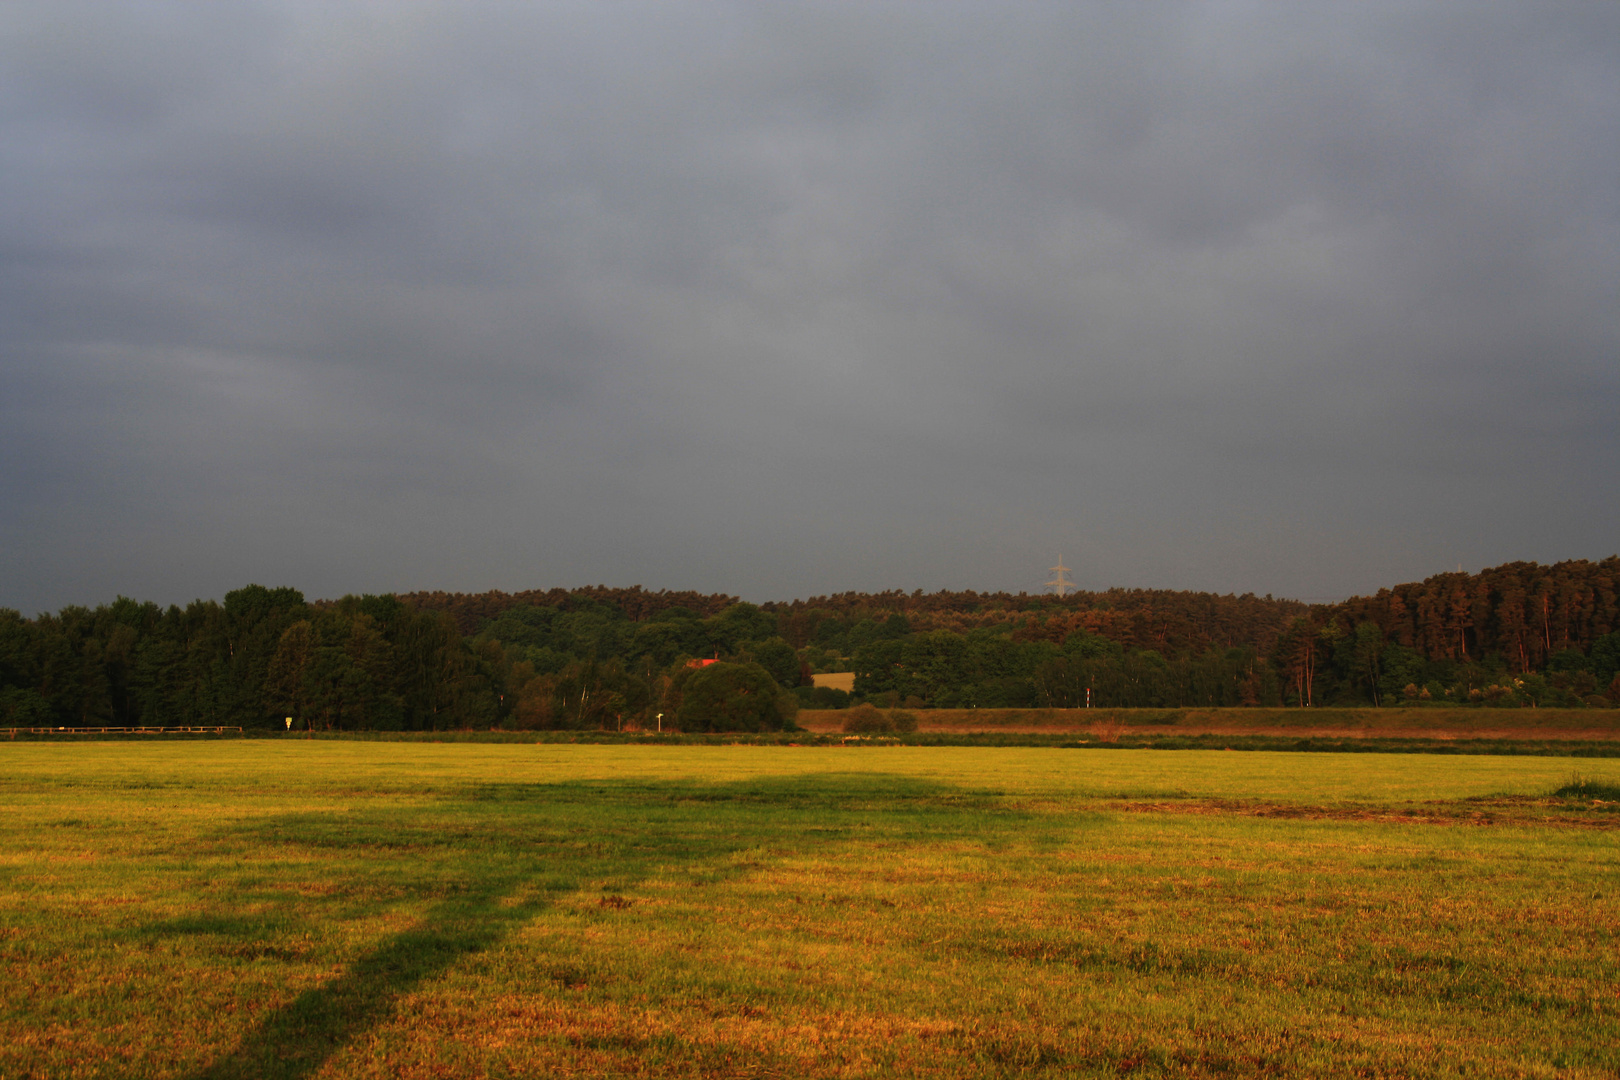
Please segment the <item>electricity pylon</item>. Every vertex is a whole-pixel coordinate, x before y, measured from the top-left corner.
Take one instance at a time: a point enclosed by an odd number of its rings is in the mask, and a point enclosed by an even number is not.
[[[1054,579],[1045,583],[1046,587],[1051,587],[1059,598],[1065,597],[1067,589],[1074,588],[1074,584],[1065,577],[1070,570],[1062,564],[1061,554],[1057,565],[1049,569],[1054,573]]]

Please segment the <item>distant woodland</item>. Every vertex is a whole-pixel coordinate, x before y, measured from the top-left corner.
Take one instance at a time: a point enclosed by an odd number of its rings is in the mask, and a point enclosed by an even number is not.
[[[796,706],[837,707],[863,702],[910,708],[1057,707],[1116,707],[1322,706],[1607,707],[1620,703],[1620,556],[1595,562],[1511,563],[1472,574],[1444,574],[1327,606],[1249,595],[1121,589],[1058,596],[970,592],[843,594],[755,606],[725,595],[603,587],[511,593],[371,595],[310,602],[296,590],[249,585],[215,600],[165,608],[121,597],[94,609],[70,607],[31,619],[0,608],[0,726],[234,725],[297,730],[652,727],[725,730],[790,727]],[[815,673],[854,671],[854,694],[812,685]]]

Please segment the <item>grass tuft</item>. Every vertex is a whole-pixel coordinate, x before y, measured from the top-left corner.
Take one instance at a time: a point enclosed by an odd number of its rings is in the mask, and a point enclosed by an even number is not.
[[[1572,775],[1570,781],[1553,792],[1555,797],[1612,802],[1620,802],[1620,783],[1609,781],[1583,778],[1577,773]]]

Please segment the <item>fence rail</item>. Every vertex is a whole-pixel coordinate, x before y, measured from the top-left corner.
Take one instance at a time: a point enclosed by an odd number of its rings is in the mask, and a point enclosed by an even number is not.
[[[151,727],[110,726],[106,727],[15,727],[7,729],[13,737],[18,734],[168,734],[173,733],[242,734],[243,728],[239,726],[177,726]]]

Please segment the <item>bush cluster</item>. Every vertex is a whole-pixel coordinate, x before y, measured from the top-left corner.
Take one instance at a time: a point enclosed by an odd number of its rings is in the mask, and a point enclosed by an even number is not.
[[[915,714],[904,710],[891,710],[885,712],[869,704],[861,704],[848,710],[842,726],[843,732],[851,734],[908,734],[917,731],[918,722]]]

